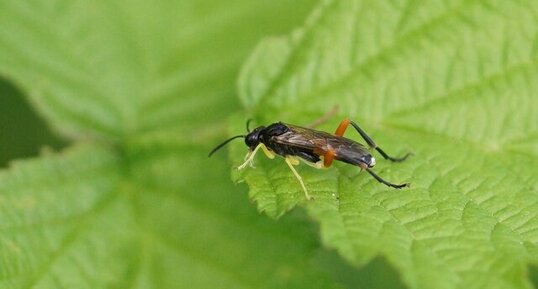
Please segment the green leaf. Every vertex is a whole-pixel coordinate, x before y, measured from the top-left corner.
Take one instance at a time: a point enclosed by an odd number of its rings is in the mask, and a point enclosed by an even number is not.
[[[199,166],[201,150],[193,147],[175,147],[171,150],[153,148],[132,143],[129,172],[118,166],[126,164],[107,148],[95,145],[88,145],[72,148],[60,155],[45,155],[37,160],[18,162],[7,172],[0,173],[2,252],[1,279],[4,288],[51,288],[66,287],[89,288],[125,288],[130,286],[144,288],[176,288],[178,284],[190,284],[189,288],[235,288],[239,287],[280,288],[291,283],[295,287],[338,288],[316,259],[320,249],[310,226],[299,216],[277,224],[273,221],[261,219],[240,194],[229,194],[234,190],[221,172],[227,168],[223,162],[207,170]],[[186,157],[183,164],[176,161],[177,152]],[[180,172],[186,178],[178,178],[173,174],[162,171]],[[194,189],[188,189],[180,183],[188,181]],[[188,165],[195,170],[186,171],[182,165]],[[341,262],[334,264],[340,268],[346,268]],[[195,152],[190,157],[182,151]],[[208,184],[207,177],[215,181]]]
[[[46,153],[38,159],[17,162],[10,168],[0,172],[0,220],[2,235],[0,242],[0,277],[2,288],[199,288],[341,288],[353,282],[352,278],[329,271],[321,255],[330,255],[332,270],[350,272],[350,268],[333,254],[322,249],[311,223],[300,213],[282,222],[273,221],[259,215],[243,196],[244,187],[235,187],[229,180],[224,156],[207,159],[208,148],[225,136],[223,118],[239,107],[232,89],[238,66],[248,49],[265,33],[281,33],[302,19],[298,16],[310,8],[310,1],[296,1],[292,6],[283,1],[235,1],[224,3],[213,1],[162,1],[158,2],[130,1],[58,1],[1,1],[0,9],[0,72],[27,92],[36,110],[43,114],[53,128],[76,143],[66,151],[58,154]]]
[[[128,253],[136,249],[137,243],[132,241],[134,224],[132,219],[127,218],[129,209],[126,204],[118,201],[119,194],[113,194],[117,189],[120,177],[117,157],[107,149],[99,146],[86,145],[70,149],[61,156],[43,155],[40,160],[36,160],[14,163],[9,172],[5,171],[0,173],[1,221],[2,240],[0,250],[2,257],[0,274],[2,287],[9,288],[96,287],[102,287],[118,276],[125,275],[129,267],[121,265],[135,262],[136,257]],[[88,280],[88,276],[100,276],[85,285],[76,280]],[[110,266],[97,266],[97,264],[110,264]]]
[[[116,140],[138,133],[164,130],[189,134],[222,119],[239,106],[235,94],[234,84],[239,65],[249,50],[265,33],[282,33],[302,20],[301,16],[311,8],[313,0],[302,0],[289,4],[285,1],[250,1],[237,0],[226,3],[212,0],[196,1],[180,1],[162,0],[157,3],[139,0],[121,1],[98,1],[32,0],[28,1],[1,1],[0,9],[0,73],[16,83],[26,92],[38,111],[43,114],[57,131],[71,139],[94,137]]]
[[[245,65],[239,83],[242,103],[253,112],[259,125],[279,121],[306,125],[338,105],[339,113],[319,128],[332,132],[344,116],[356,120],[387,153],[398,156],[410,151],[416,155],[404,163],[390,163],[377,154],[378,164],[374,170],[385,179],[396,183],[411,182],[411,189],[396,190],[383,186],[356,167],[338,163],[328,170],[316,170],[305,165],[298,168],[315,201],[307,202],[299,184],[282,160],[268,160],[261,154],[256,159],[256,168],[233,174],[237,180],[245,179],[250,188],[250,195],[258,204],[258,209],[277,218],[298,204],[306,208],[310,216],[320,223],[323,242],[354,264],[363,265],[377,255],[383,255],[400,273],[409,288],[532,288],[527,276],[527,263],[538,261],[538,179],[536,175],[538,138],[538,69],[537,48],[538,22],[536,16],[537,1],[452,1],[419,3],[414,1],[323,1],[303,26],[285,37],[265,39],[257,48]],[[232,159],[239,164],[245,151],[244,145],[235,144],[232,150]],[[236,118],[232,122],[234,131],[243,131],[243,122]],[[345,136],[362,141],[351,127]]]

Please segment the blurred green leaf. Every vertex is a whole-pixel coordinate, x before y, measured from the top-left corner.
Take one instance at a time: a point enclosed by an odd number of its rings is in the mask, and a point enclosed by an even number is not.
[[[213,164],[212,170],[199,167],[201,148],[177,146],[172,150],[132,144],[131,149],[138,147],[128,160],[122,160],[107,147],[89,144],[72,148],[60,155],[45,155],[36,160],[16,162],[10,171],[0,174],[1,211],[2,229],[1,264],[2,288],[54,288],[65,287],[88,288],[176,288],[182,284],[189,284],[189,288],[254,288],[279,288],[290,286],[297,288],[342,288],[335,283],[316,258],[320,249],[313,230],[300,215],[277,223],[260,217],[240,194],[233,194],[234,188],[222,173],[228,167],[223,163]],[[177,161],[177,155],[187,150],[194,155],[184,154],[183,163]],[[185,177],[180,178],[165,171],[177,172]],[[336,262],[337,268],[345,268],[344,264]]]
[[[118,202],[122,195],[114,193],[117,189],[120,177],[117,157],[107,149],[97,146],[83,146],[70,149],[60,157],[43,155],[41,159],[14,163],[10,170],[0,173],[0,188],[1,206],[0,213],[2,237],[0,251],[2,255],[0,276],[3,288],[42,288],[75,287],[83,288],[102,287],[119,276],[124,276],[130,268],[122,265],[128,263],[135,264],[136,256],[130,253],[139,245],[132,241],[134,224],[132,219],[127,218],[129,210],[126,203]],[[109,264],[109,266],[101,266],[97,264]]]
[[[255,1],[230,1],[223,3],[216,1],[121,1],[1,1],[0,9],[0,73],[18,85],[28,96],[31,102],[55,130],[77,143],[60,154],[45,153],[41,158],[18,162],[0,173],[0,219],[2,235],[0,242],[0,282],[4,288],[267,288],[341,288],[354,281],[326,270],[326,264],[317,256],[323,252],[311,223],[300,213],[278,223],[260,216],[244,197],[243,187],[234,187],[227,175],[228,166],[223,155],[213,159],[206,158],[209,147],[226,135],[224,117],[240,107],[233,91],[238,66],[247,52],[261,36],[270,33],[282,33],[300,22],[313,1]],[[347,265],[338,259],[331,265],[338,271],[350,271]]]
[[[252,2],[241,0],[222,2],[209,0],[201,1],[180,1],[162,0],[157,3],[139,0],[119,1],[98,1],[32,0],[28,1],[1,1],[0,6],[0,73],[21,87],[40,113],[44,114],[54,128],[65,136],[75,139],[93,136],[115,140],[138,133],[159,130],[188,135],[221,120],[238,106],[234,85],[238,66],[255,43],[266,33],[282,33],[299,24],[303,16],[312,6],[313,0],[287,1],[260,1]]]
[[[416,155],[404,163],[392,164],[379,158],[375,171],[387,180],[398,183],[411,182],[411,189],[395,190],[382,185],[356,167],[340,164],[329,170],[318,170],[305,166],[300,167],[300,172],[315,201],[307,202],[300,186],[282,159],[269,161],[261,154],[256,159],[256,168],[234,173],[237,180],[245,179],[250,187],[250,195],[258,204],[258,209],[276,218],[298,204],[305,207],[310,215],[320,223],[323,242],[356,265],[362,265],[379,255],[384,256],[402,275],[403,282],[411,288],[532,288],[527,276],[527,263],[538,261],[538,179],[535,171],[538,166],[538,77],[537,44],[538,26],[536,1],[461,1],[427,2],[407,1],[334,1],[323,2],[312,14],[304,26],[281,38],[268,38],[260,44],[244,67],[240,81],[241,100],[261,125],[279,121],[305,125],[329,111],[335,104],[340,107],[339,114],[320,128],[332,132],[342,117],[349,117],[357,121],[385,151],[397,156],[411,150]],[[244,144],[233,144],[232,159],[239,165],[245,152]],[[234,131],[244,131],[243,119],[232,119]],[[359,140],[358,134],[351,128],[345,136]]]

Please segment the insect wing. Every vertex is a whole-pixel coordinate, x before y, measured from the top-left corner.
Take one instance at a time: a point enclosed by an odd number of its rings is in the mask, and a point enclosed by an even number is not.
[[[325,132],[315,130],[293,125],[285,124],[291,130],[277,137],[275,137],[274,141],[280,144],[286,145],[288,146],[297,147],[313,151],[313,150],[322,149],[322,150],[327,147],[327,139],[333,137],[332,135]]]
[[[288,137],[291,145],[299,146],[301,147],[323,152],[330,150],[335,151],[337,159],[354,159],[368,153],[367,149],[361,144],[353,140],[347,138],[334,135],[325,132],[292,125],[288,125],[292,133]]]

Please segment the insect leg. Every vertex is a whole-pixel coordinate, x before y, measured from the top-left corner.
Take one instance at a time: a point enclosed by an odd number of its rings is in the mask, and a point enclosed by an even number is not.
[[[244,169],[249,163],[252,167],[252,163],[253,159],[260,147],[263,147],[266,151],[265,145],[262,143],[260,143],[253,151],[249,151],[245,157],[245,162],[236,168],[239,170],[240,170]]]
[[[300,160],[302,161],[306,164],[312,167],[317,169],[321,169],[325,168],[323,161],[320,161],[313,163],[303,159]]]
[[[348,118],[344,118],[346,119],[342,120],[335,132],[335,135],[339,136],[343,136],[346,130],[350,123],[350,120]]]
[[[335,156],[335,151],[333,149],[329,149],[324,155],[324,167],[327,168],[331,166]]]
[[[399,162],[403,161],[413,154],[409,153],[408,153],[402,157],[398,158],[396,158],[392,157],[387,154],[379,147],[377,145],[356,123],[352,121],[349,121],[348,119],[345,119],[338,128],[339,130],[341,125],[347,120],[347,123],[345,126],[344,131],[348,124],[351,123],[351,124],[357,131],[367,143],[370,147],[376,149],[384,158],[394,162]]]
[[[285,160],[287,164],[292,171],[293,173],[300,183],[301,187],[302,187],[305,194],[305,197],[308,199],[306,200],[311,200],[313,199],[309,194],[306,187],[303,182],[302,178],[295,169],[293,165],[294,161],[290,157],[286,157]]]
[[[271,151],[263,144],[261,144],[261,147],[265,155],[270,159],[274,159],[275,155],[272,151]]]
[[[296,156],[297,156],[299,160],[304,162],[306,164],[317,169],[321,169],[325,167],[324,166],[323,162],[319,157],[318,155],[312,153],[302,152],[297,152]]]
[[[408,183],[400,184],[394,184],[387,181],[386,181],[382,178],[376,174],[371,170],[368,168],[364,168],[368,173],[374,177],[377,181],[386,185],[390,187],[396,188],[398,189],[409,186],[409,184]]]

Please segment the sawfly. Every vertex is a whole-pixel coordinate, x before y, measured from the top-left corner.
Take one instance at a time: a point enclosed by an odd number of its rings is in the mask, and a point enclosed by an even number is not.
[[[257,152],[261,149],[268,158],[272,159],[277,155],[284,157],[286,163],[300,183],[307,199],[312,199],[301,177],[294,167],[302,161],[309,165],[319,169],[330,167],[334,160],[341,161],[358,167],[365,170],[379,182],[388,186],[399,189],[410,185],[408,183],[400,184],[394,184],[383,179],[371,170],[376,164],[376,160],[365,146],[353,140],[343,136],[350,123],[372,149],[378,151],[384,158],[393,162],[402,162],[412,154],[408,153],[400,158],[391,157],[386,153],[353,121],[346,118],[340,124],[334,134],[305,127],[279,122],[274,123],[268,126],[260,126],[251,131],[249,127],[250,119],[246,125],[248,134],[233,136],[217,146],[209,153],[209,157],[218,150],[234,139],[243,138],[249,149],[244,162],[238,169],[244,169],[247,165],[251,165]]]

